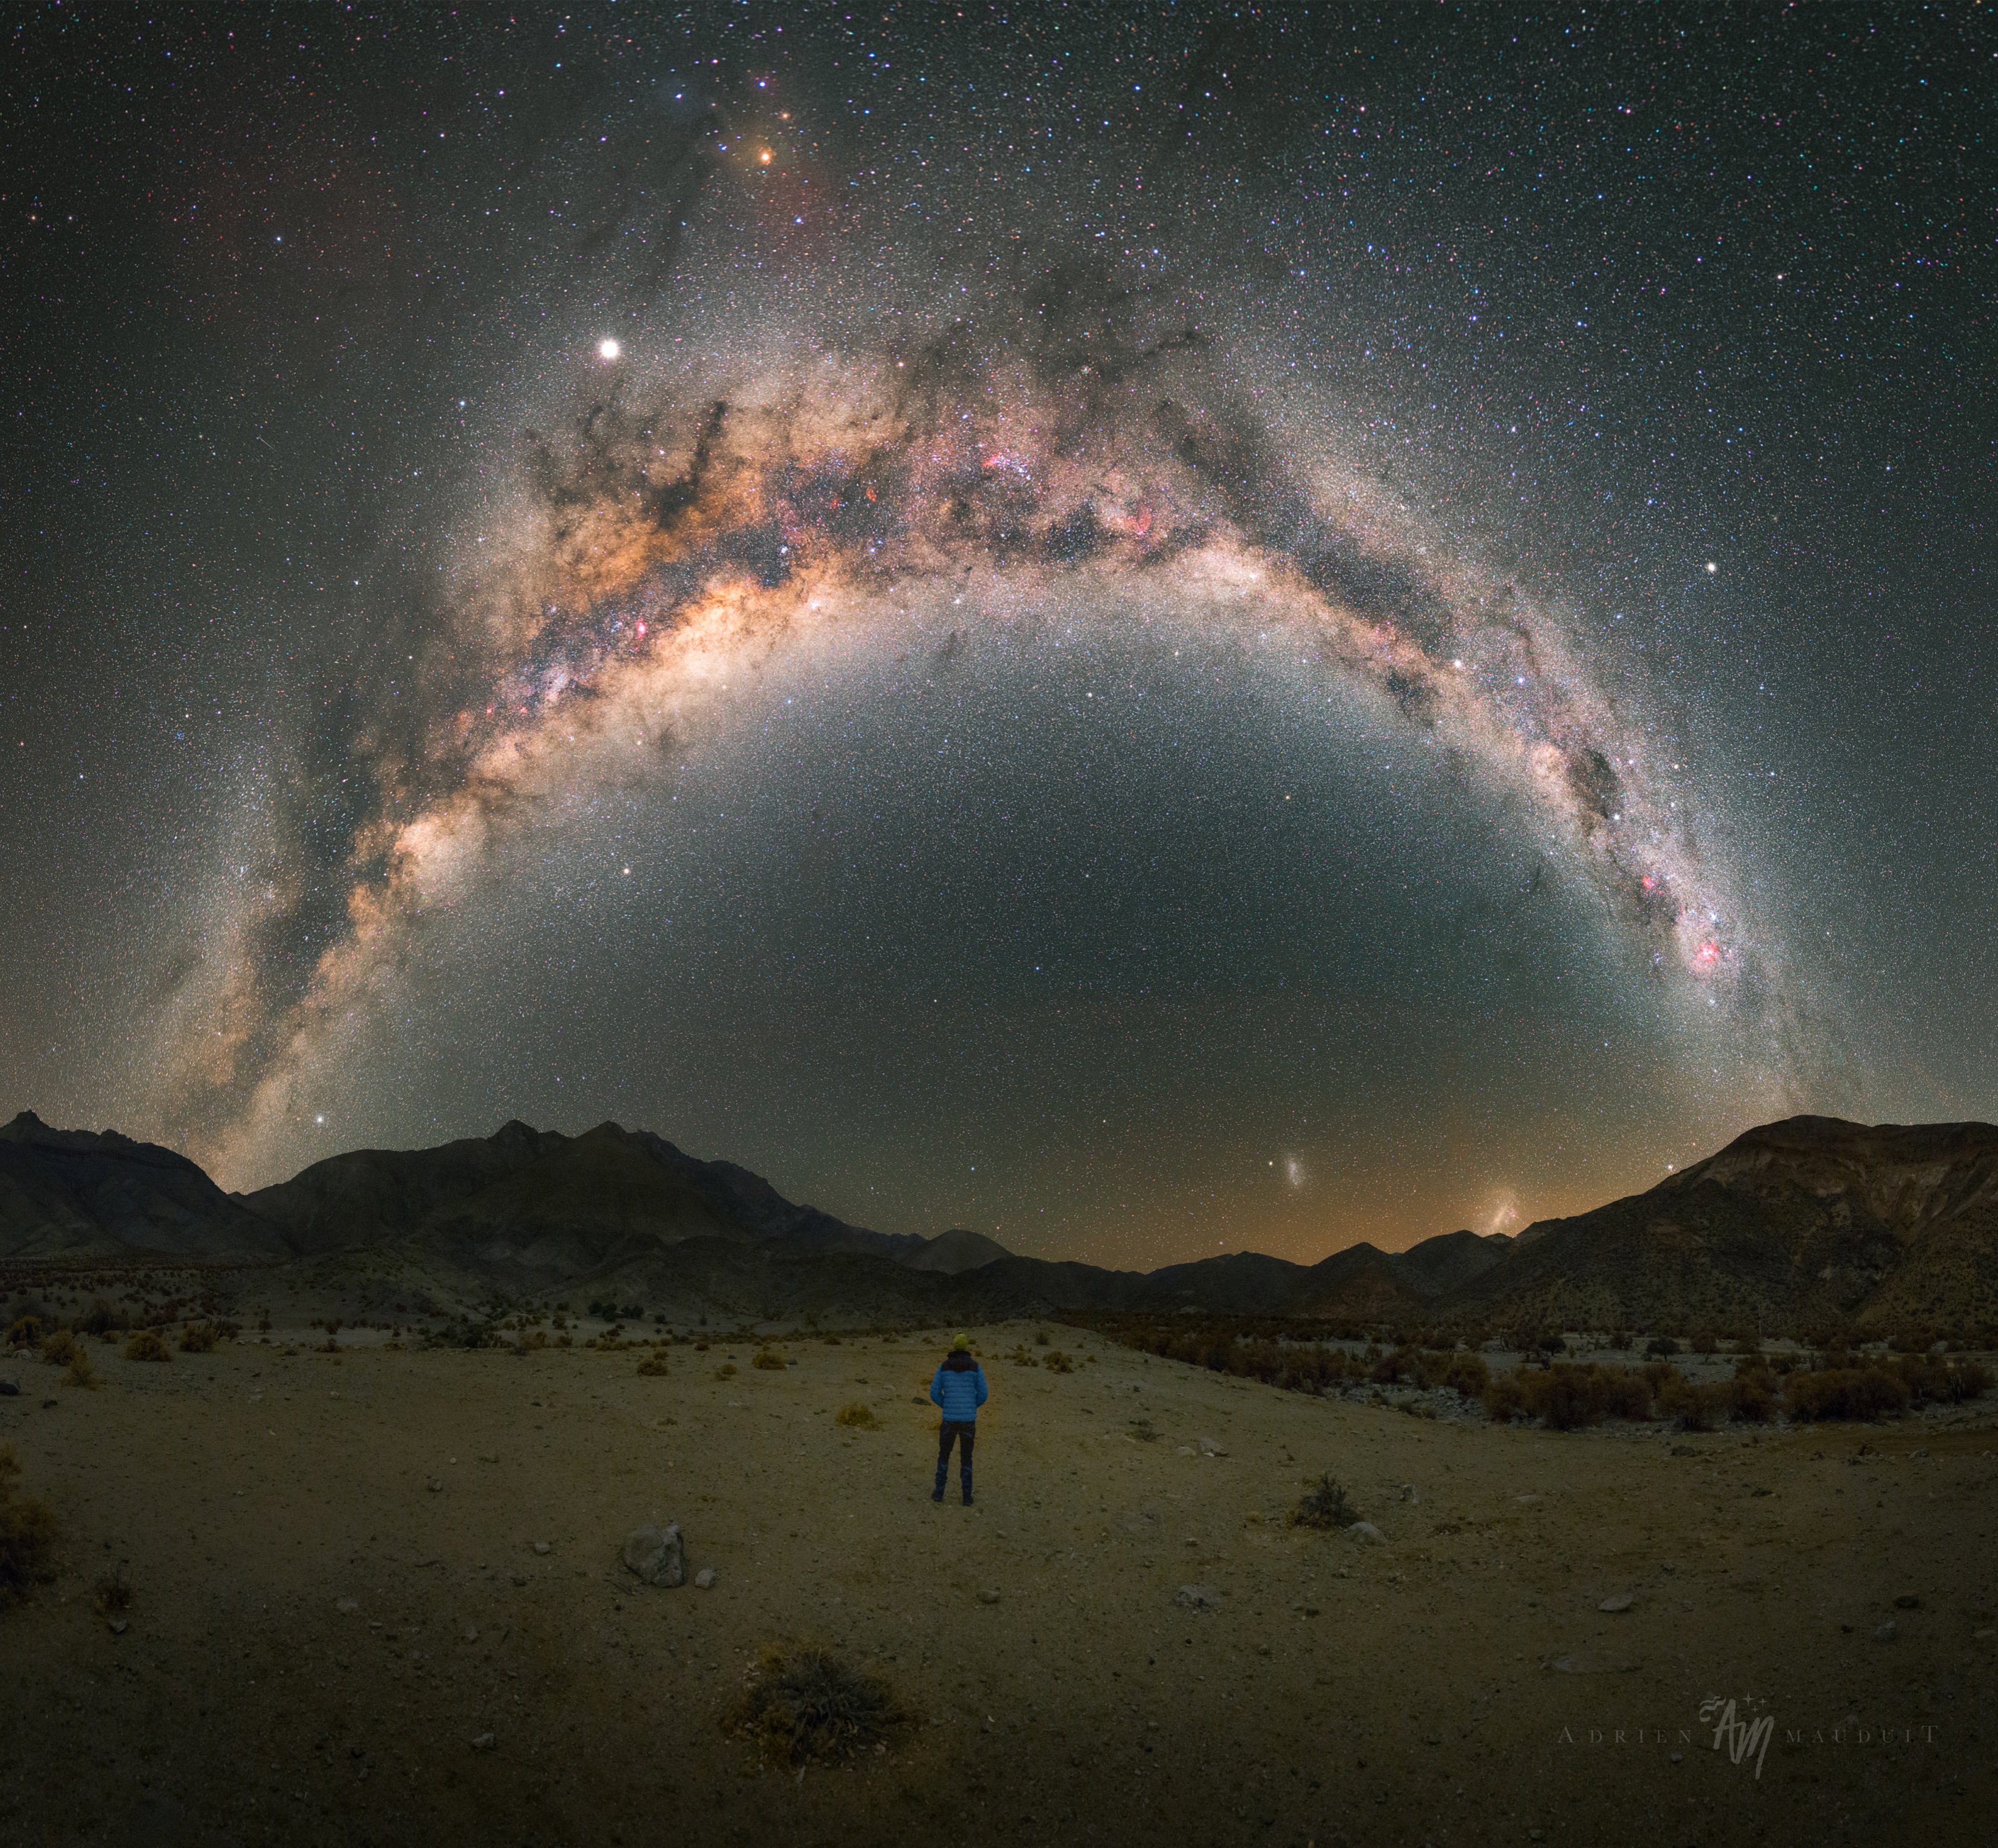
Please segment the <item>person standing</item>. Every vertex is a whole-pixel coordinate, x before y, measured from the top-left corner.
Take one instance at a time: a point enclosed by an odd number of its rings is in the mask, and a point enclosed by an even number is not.
[[[929,1396],[942,1412],[932,1501],[941,1502],[944,1497],[949,1461],[954,1442],[959,1447],[963,1504],[968,1506],[973,1503],[973,1459],[977,1411],[988,1401],[989,1387],[982,1369],[970,1352],[969,1335],[959,1332],[932,1380]]]

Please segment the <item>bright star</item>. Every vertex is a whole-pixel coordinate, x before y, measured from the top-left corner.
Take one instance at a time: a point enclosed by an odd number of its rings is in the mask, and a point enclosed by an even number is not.
[[[606,361],[614,361],[620,357],[621,347],[618,341],[612,338],[606,338],[599,343],[598,350],[599,356]]]

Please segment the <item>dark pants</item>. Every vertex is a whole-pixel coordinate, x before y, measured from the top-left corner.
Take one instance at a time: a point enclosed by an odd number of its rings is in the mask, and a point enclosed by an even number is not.
[[[949,1461],[954,1440],[959,1445],[961,1483],[966,1497],[970,1493],[976,1427],[975,1421],[943,1420],[939,1425],[939,1447],[935,1477],[935,1490],[940,1494],[946,1480]]]

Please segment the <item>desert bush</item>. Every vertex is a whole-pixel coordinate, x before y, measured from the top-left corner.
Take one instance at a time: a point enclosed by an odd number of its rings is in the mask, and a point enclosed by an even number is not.
[[[15,1484],[21,1471],[18,1456],[12,1446],[0,1446],[0,1605],[19,1599],[33,1581],[48,1576],[57,1529],[52,1509],[38,1498],[15,1499]]]
[[[1492,1378],[1490,1369],[1482,1356],[1474,1352],[1454,1352],[1441,1357],[1442,1363],[1433,1376],[1433,1383],[1457,1392],[1464,1399],[1481,1398]]]
[[[434,1330],[425,1330],[421,1342],[425,1348],[474,1350],[493,1348],[500,1344],[496,1325],[491,1321],[476,1321],[468,1318],[449,1321]]]
[[[785,1359],[779,1352],[766,1345],[759,1350],[750,1364],[758,1370],[783,1370],[786,1364]]]
[[[1907,1384],[1894,1375],[1875,1368],[1847,1367],[1792,1373],[1785,1380],[1785,1404],[1791,1418],[1809,1421],[1873,1418],[1906,1409],[1912,1396]]]
[[[1353,1525],[1360,1518],[1344,1487],[1328,1472],[1308,1487],[1291,1511],[1288,1519],[1291,1525],[1321,1528],[1342,1528]]]
[[[43,1363],[51,1366],[67,1366],[74,1353],[81,1351],[74,1335],[67,1330],[55,1328],[45,1334],[41,1342],[40,1349]]]
[[[40,1344],[43,1333],[43,1324],[38,1315],[26,1314],[17,1318],[9,1327],[7,1339],[9,1345],[15,1347],[33,1346]]]
[[[654,1377],[666,1376],[670,1371],[667,1357],[662,1351],[655,1350],[640,1361],[635,1370],[639,1376]]]
[[[1734,1378],[1717,1387],[1721,1404],[1730,1418],[1739,1422],[1769,1423],[1778,1406],[1775,1377],[1765,1370],[1753,1368],[1738,1371]]]
[[[74,1324],[78,1332],[95,1335],[102,1335],[109,1333],[114,1326],[113,1312],[101,1301],[94,1301],[90,1308]]]
[[[178,1344],[181,1352],[192,1353],[206,1353],[213,1351],[216,1345],[216,1331],[212,1325],[206,1321],[189,1322],[183,1329]],[[330,1335],[328,1346],[333,1345]]]
[[[1689,1432],[1703,1432],[1711,1429],[1716,1417],[1725,1409],[1725,1388],[1718,1385],[1699,1383],[1689,1380],[1674,1370],[1658,1388],[1655,1404],[1659,1414],[1672,1420],[1680,1429]]]
[[[738,1369],[733,1362],[725,1362],[715,1370],[714,1377],[719,1380],[726,1380],[736,1376]]]
[[[1043,1346],[1049,1345],[1050,1339],[1046,1329],[1037,1330],[1035,1338],[1035,1345]]]
[[[1696,1355],[1709,1356],[1718,1352],[1719,1341],[1715,1333],[1710,1330],[1703,1329],[1696,1332],[1691,1337],[1689,1344],[1691,1352]]]
[[[126,1359],[134,1361],[163,1363],[171,1360],[171,1352],[157,1331],[151,1328],[141,1328],[133,1332],[126,1343],[124,1352]]]
[[[1051,1349],[1042,1358],[1041,1365],[1048,1370],[1064,1375],[1073,1372],[1073,1365],[1069,1356],[1062,1350]]]
[[[851,1667],[821,1642],[766,1646],[741,1694],[724,1718],[724,1730],[752,1739],[767,1757],[791,1767],[840,1761],[880,1743],[904,1715],[890,1688],[879,1677]]]
[[[1494,1422],[1505,1423],[1528,1414],[1521,1373],[1515,1371],[1492,1375],[1481,1397],[1483,1408],[1488,1418]]]
[[[1678,1342],[1672,1337],[1661,1335],[1651,1338],[1646,1344],[1644,1352],[1649,1359],[1668,1359],[1676,1356],[1679,1351]]]
[[[835,1422],[839,1426],[852,1428],[872,1430],[878,1428],[880,1421],[871,1408],[863,1402],[856,1401],[842,1406],[835,1415]]]
[[[82,1389],[94,1390],[99,1383],[87,1349],[78,1343],[74,1349],[68,1362],[66,1377],[70,1384]]]

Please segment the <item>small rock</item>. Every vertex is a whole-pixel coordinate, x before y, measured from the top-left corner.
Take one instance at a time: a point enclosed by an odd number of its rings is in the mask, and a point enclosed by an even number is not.
[[[1199,1448],[1203,1454],[1209,1456],[1225,1457],[1229,1453],[1225,1448],[1211,1438],[1201,1437],[1197,1440]]]
[[[1889,1619],[1879,1625],[1874,1632],[1874,1640],[1884,1643],[1893,1641],[1898,1635],[1898,1625],[1893,1619]]]
[[[1207,1612],[1219,1610],[1221,1602],[1219,1594],[1212,1587],[1202,1585],[1181,1585],[1175,1593],[1175,1603],[1180,1606],[1196,1612]]]
[[[694,1582],[697,1587],[703,1590],[712,1589],[716,1580],[716,1571],[713,1567],[705,1567],[696,1574]]]
[[[988,1605],[997,1605],[1001,1601],[1002,1594],[997,1589],[988,1588],[981,1590],[977,1594],[979,1602]]]
[[[1399,1494],[1401,1501],[1412,1503],[1417,1500],[1417,1490],[1413,1484],[1405,1484],[1400,1486]]]
[[[1601,1612],[1613,1614],[1626,1612],[1631,1609],[1633,1601],[1631,1594],[1615,1594],[1601,1601],[1598,1608]]]
[[[1349,1535],[1355,1540],[1366,1545],[1380,1546],[1387,1544],[1386,1536],[1377,1525],[1370,1521],[1363,1520],[1353,1523],[1346,1530]]]
[[[1988,1626],[1972,1631],[1972,1641],[1982,1642],[1991,1640],[1995,1636],[1998,1636],[1998,1631]]]
[[[351,1598],[344,1597],[336,1600],[336,1610],[344,1614],[354,1614],[360,1608],[358,1601]]]
[[[537,1541],[532,1543],[532,1549],[537,1556],[547,1556],[551,1551],[550,1543],[545,1541]]]
[[[489,1732],[478,1736],[468,1742],[471,1749],[475,1752],[489,1752],[494,1749],[496,1743],[495,1734]]]
[[[1698,1452],[1696,1447],[1688,1444],[1675,1443],[1671,1448],[1670,1454],[1675,1457],[1685,1457],[1697,1456]]]
[[[1630,1672],[1637,1670],[1643,1665],[1637,1659],[1606,1651],[1581,1650],[1554,1659],[1547,1665],[1554,1672],[1578,1675]]]
[[[527,1576],[516,1573],[512,1575],[511,1582],[516,1587],[524,1587],[528,1584]]]
[[[18,1396],[19,1390],[19,1384],[12,1379],[0,1379],[0,1396]]]
[[[479,1632],[475,1625],[467,1624],[465,1627],[462,1633],[464,1640],[468,1643],[475,1642],[479,1639]]]
[[[483,1452],[478,1453],[478,1461],[489,1464],[496,1464],[500,1459],[498,1452]]]
[[[676,1522],[662,1528],[645,1525],[631,1532],[623,1545],[622,1557],[624,1566],[647,1584],[666,1587],[680,1587],[685,1581],[683,1547],[679,1528]]]
[[[1920,1600],[1918,1595],[1910,1593],[1904,1593],[1896,1597],[1894,1602],[1896,1608],[1903,1610],[1911,1610],[1919,1608],[1920,1605]]]
[[[108,1627],[111,1633],[116,1636],[121,1636],[126,1632],[128,1626],[127,1620],[121,1617],[108,1620]]]
[[[430,1492],[436,1493],[443,1491],[444,1484],[441,1478],[433,1477],[427,1480],[426,1487]]]

